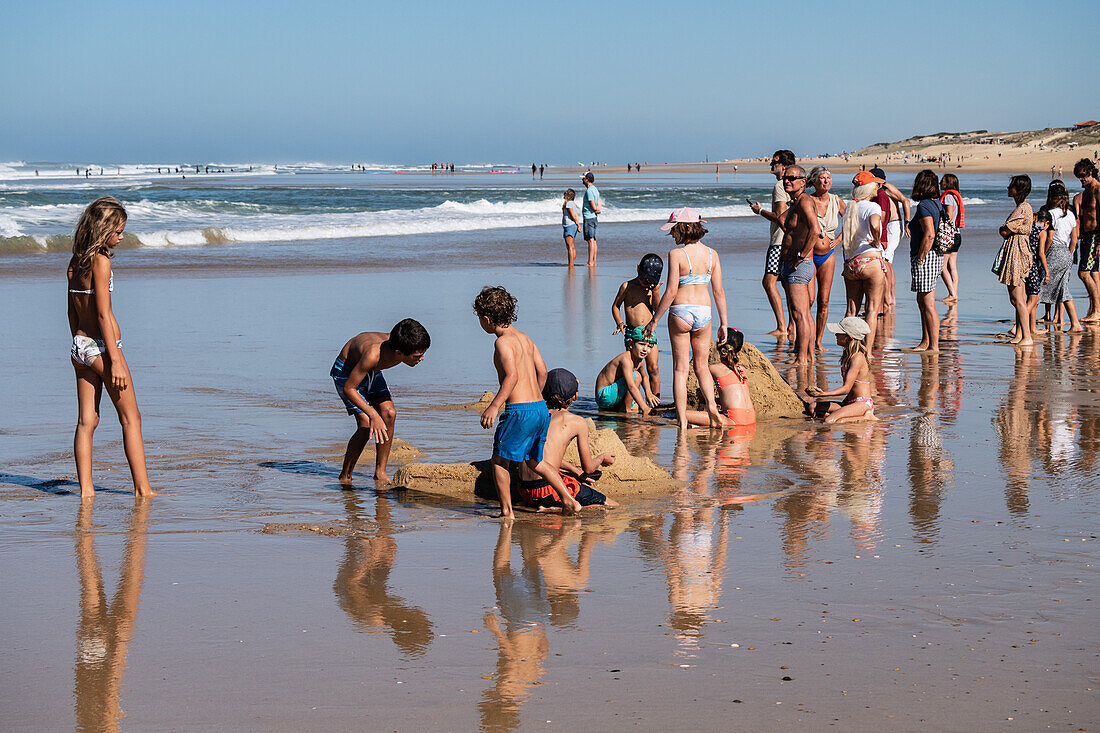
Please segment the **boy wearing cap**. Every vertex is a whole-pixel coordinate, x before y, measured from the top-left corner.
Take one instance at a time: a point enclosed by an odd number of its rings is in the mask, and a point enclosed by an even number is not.
[[[605,365],[597,376],[595,386],[595,397],[599,409],[632,412],[636,409],[648,415],[651,408],[659,403],[651,391],[648,378],[640,373],[641,367],[650,349],[656,342],[656,338],[648,333],[641,327],[627,328],[624,335],[625,351],[614,358]]]
[[[538,348],[528,336],[511,325],[515,320],[516,299],[503,287],[485,287],[474,300],[473,307],[482,328],[486,333],[495,335],[494,360],[500,386],[494,399],[482,414],[480,422],[484,428],[492,428],[499,412],[504,408],[495,432],[492,463],[494,482],[501,505],[501,518],[513,518],[510,469],[517,463],[521,463],[546,480],[558,496],[565,514],[573,514],[580,506],[567,491],[557,470],[543,461],[543,449],[551,416],[540,394],[548,373]]]
[[[575,401],[579,387],[577,377],[567,370],[558,368],[549,371],[542,393],[551,414],[551,418],[543,451],[544,462],[560,471],[565,487],[581,507],[596,506],[615,507],[619,505],[585,483],[590,478],[599,479],[602,467],[613,465],[615,455],[607,452],[593,458],[589,445],[589,431],[586,419],[568,412],[570,405]],[[542,511],[560,508],[562,505],[547,481],[523,466],[517,491],[519,501]],[[577,467],[563,460],[565,452],[571,440],[576,440],[581,466]]]
[[[660,282],[663,269],[663,262],[660,256],[650,252],[642,258],[638,266],[636,277],[621,284],[612,306],[612,315],[617,327],[612,334],[622,333],[627,327],[646,327],[660,303]],[[661,387],[659,368],[659,353],[655,340],[645,359],[645,368],[653,395],[659,402]],[[625,310],[625,320],[620,314],[620,306]]]
[[[597,217],[602,211],[600,193],[594,185],[594,174],[590,170],[581,176],[585,190],[582,207],[583,229],[583,236],[588,246],[588,259],[586,263],[588,267],[595,267],[597,251],[596,232],[598,221]]]

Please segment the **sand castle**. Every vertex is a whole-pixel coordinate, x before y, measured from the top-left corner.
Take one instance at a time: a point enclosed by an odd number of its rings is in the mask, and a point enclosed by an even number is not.
[[[681,485],[667,471],[656,464],[649,457],[631,455],[616,433],[610,429],[597,429],[592,419],[587,419],[589,426],[589,447],[594,456],[607,451],[616,455],[615,464],[603,469],[603,476],[593,483],[594,488],[617,500],[664,495]],[[410,463],[400,468],[395,474],[393,483],[396,487],[466,499],[477,497],[496,500],[496,492],[493,484],[490,460],[451,464],[429,463]],[[571,444],[565,453],[565,460],[578,465],[580,460],[575,444]]]

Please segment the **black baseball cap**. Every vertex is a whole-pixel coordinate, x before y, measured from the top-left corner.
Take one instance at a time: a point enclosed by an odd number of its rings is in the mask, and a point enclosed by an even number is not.
[[[885,180],[886,178],[886,173],[882,169],[876,166],[869,171],[873,176]]]
[[[579,383],[575,375],[567,369],[561,368],[555,368],[548,372],[542,394],[544,398],[557,397],[563,401],[571,399],[577,395]]]
[[[654,253],[649,253],[642,258],[638,266],[638,274],[640,279],[645,283],[649,285],[656,285],[660,282],[663,271],[663,261],[661,257]]]
[[[594,175],[590,170],[581,176],[582,180],[586,180],[589,182],[594,182]]]

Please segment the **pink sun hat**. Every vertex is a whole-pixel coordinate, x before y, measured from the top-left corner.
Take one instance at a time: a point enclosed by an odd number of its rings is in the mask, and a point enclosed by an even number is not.
[[[659,228],[663,231],[669,231],[676,223],[688,223],[705,222],[706,220],[701,219],[697,211],[689,207],[683,207],[672,212],[669,217],[668,222]]]

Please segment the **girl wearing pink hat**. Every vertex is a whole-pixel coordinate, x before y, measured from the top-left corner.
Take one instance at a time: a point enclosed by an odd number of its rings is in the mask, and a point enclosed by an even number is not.
[[[674,368],[673,391],[678,423],[681,429],[687,429],[687,373],[692,360],[700,384],[710,384],[708,361],[711,339],[711,297],[712,293],[719,317],[718,342],[725,343],[727,334],[727,312],[719,258],[716,252],[699,241],[707,232],[696,210],[686,207],[673,211],[663,229],[669,232],[679,246],[668,253],[669,272],[667,288],[653,317],[644,330],[651,335],[667,309],[669,314],[668,325]],[[706,411],[712,427],[722,428],[723,422],[711,390],[702,390],[707,403]]]

